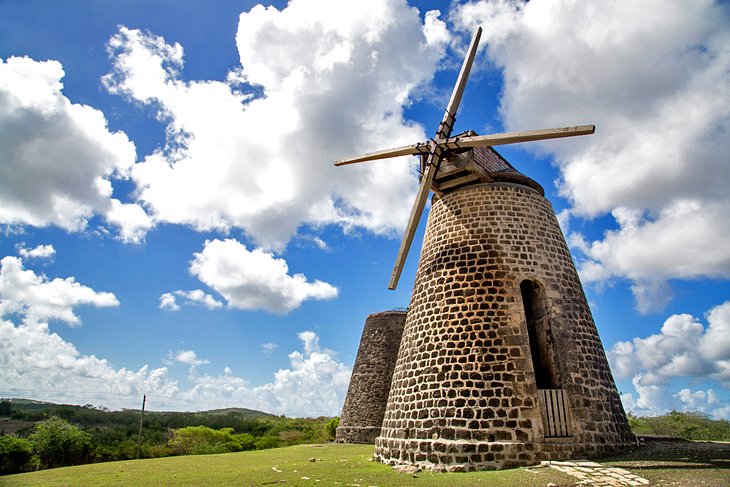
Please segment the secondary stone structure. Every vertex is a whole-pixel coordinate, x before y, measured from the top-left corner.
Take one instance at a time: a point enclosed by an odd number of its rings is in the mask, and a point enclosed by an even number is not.
[[[406,318],[406,311],[393,310],[370,315],[366,319],[339,426],[336,432],[336,441],[352,443],[373,443],[380,432],[395,364]]]
[[[517,171],[491,147],[479,147],[456,153],[443,160],[432,185],[435,194],[428,221],[407,318],[391,384],[380,435],[375,439],[375,459],[388,464],[413,464],[436,470],[458,471],[505,468],[609,452],[634,442],[607,360],[572,259],[553,210],[539,184]],[[374,416],[367,426],[376,428]]]

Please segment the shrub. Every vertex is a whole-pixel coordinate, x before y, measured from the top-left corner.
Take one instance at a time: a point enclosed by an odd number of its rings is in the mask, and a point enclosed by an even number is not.
[[[33,455],[33,446],[31,442],[25,439],[10,435],[0,435],[0,474],[2,475],[22,472],[28,470],[28,465]]]
[[[327,422],[324,426],[325,431],[327,435],[330,440],[334,440],[336,435],[336,430],[340,423],[340,417],[334,417]]]
[[[172,436],[168,443],[169,448],[177,455],[181,455],[223,453],[242,450],[240,444],[232,433],[233,428],[224,428],[217,430],[203,426],[190,426],[178,429],[172,431]]]
[[[30,438],[41,462],[49,468],[82,463],[86,463],[91,447],[91,436],[79,428],[58,417],[53,416],[36,424]]]

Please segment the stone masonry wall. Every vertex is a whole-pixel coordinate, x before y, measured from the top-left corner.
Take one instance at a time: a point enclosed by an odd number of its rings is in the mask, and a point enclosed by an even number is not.
[[[373,443],[380,432],[396,359],[406,317],[406,311],[388,311],[368,316],[365,323],[339,426],[336,432],[336,441],[352,443]]]
[[[390,464],[415,464],[435,470],[498,469],[530,464],[546,459],[563,459],[578,455],[591,455],[618,449],[633,440],[608,364],[576,271],[552,207],[546,199],[528,187],[510,183],[494,183],[469,186],[444,195],[434,201],[429,217],[401,346],[396,364],[381,434],[376,440],[376,460]],[[520,285],[526,279],[544,288],[546,316],[554,365],[569,402],[570,438],[546,438],[536,385]]]

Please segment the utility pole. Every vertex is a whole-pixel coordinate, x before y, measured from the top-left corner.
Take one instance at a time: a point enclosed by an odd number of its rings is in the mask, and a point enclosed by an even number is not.
[[[146,393],[143,397],[142,407],[141,412],[140,420],[138,434],[138,438],[137,459],[141,458],[140,457],[141,447],[141,443],[142,425],[145,407],[146,399]]]

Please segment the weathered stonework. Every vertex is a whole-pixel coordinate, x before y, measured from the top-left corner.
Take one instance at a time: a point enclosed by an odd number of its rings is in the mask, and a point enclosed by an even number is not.
[[[388,396],[389,389],[406,317],[406,311],[388,311],[368,316],[365,323],[339,426],[336,432],[336,441],[352,443],[373,443],[380,432]]]
[[[506,468],[613,451],[634,441],[577,273],[551,205],[536,188],[540,185],[503,181],[466,186],[433,199],[406,323],[393,377],[380,436],[376,440],[376,460],[389,464],[413,464],[436,470],[457,471]],[[551,433],[547,416],[553,413],[539,397],[538,389],[559,392],[565,399],[563,434]]]

